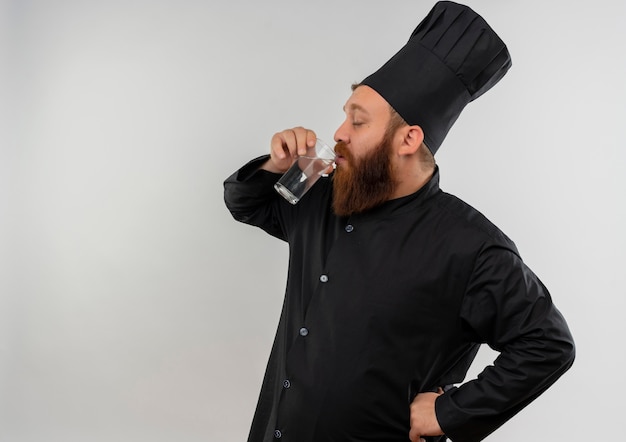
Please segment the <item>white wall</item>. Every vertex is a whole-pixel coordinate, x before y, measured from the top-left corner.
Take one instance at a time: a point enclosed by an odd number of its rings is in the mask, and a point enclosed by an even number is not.
[[[393,55],[432,6],[433,1],[293,0],[178,0],[4,0],[0,20],[0,198],[0,442],[242,441],[246,438],[279,313],[286,274],[287,246],[254,229],[234,222],[222,203],[222,180],[248,159],[266,152],[273,132],[295,125],[306,125],[329,141],[341,119],[351,82],[361,80]],[[612,440],[621,433],[623,408],[615,402],[624,395],[626,252],[625,167],[626,61],[624,54],[626,4],[621,0],[597,2],[476,0],[467,2],[490,22],[508,44],[515,65],[498,86],[467,108],[438,155],[443,187],[478,208],[515,240],[526,261],[546,283],[569,322],[579,349],[575,366],[549,391],[489,439],[494,441],[561,440]],[[492,354],[483,351],[479,363],[488,363]]]

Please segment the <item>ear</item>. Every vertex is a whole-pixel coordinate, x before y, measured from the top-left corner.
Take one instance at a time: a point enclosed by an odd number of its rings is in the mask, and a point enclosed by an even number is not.
[[[403,138],[402,143],[398,151],[399,155],[411,155],[415,154],[422,144],[424,140],[424,134],[422,128],[419,126],[416,125],[412,126],[407,126],[403,128]]]

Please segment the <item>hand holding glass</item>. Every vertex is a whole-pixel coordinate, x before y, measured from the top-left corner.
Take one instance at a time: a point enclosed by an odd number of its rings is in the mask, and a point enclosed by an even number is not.
[[[296,205],[301,198],[313,185],[320,177],[328,173],[335,159],[335,151],[318,138],[315,145],[307,148],[307,153],[303,156],[299,156],[289,169],[279,180],[274,186],[277,192],[292,204]]]

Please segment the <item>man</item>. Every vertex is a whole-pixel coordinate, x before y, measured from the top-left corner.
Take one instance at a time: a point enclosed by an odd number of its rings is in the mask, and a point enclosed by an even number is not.
[[[315,132],[300,127],[279,132],[271,140],[270,155],[252,161],[225,181],[225,201],[233,216],[290,243],[289,271],[284,305],[249,438],[249,442],[292,441],[401,442],[427,440],[480,441],[540,395],[572,365],[575,347],[566,322],[553,304],[546,288],[522,261],[513,242],[473,208],[439,189],[439,171],[433,156],[465,105],[498,83],[512,63],[505,45],[483,19],[466,6],[440,1],[412,34],[408,43],[379,70],[355,87],[344,108],[347,117],[336,132],[336,169],[329,178],[320,180],[294,207],[272,190],[278,178],[315,140]],[[460,385],[482,342],[500,352],[493,366],[486,367],[478,378]]]

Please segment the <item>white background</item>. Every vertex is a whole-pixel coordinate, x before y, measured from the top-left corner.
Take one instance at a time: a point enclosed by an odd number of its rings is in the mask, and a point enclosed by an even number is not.
[[[284,128],[303,124],[330,141],[341,119],[350,84],[369,75],[397,51],[435,2],[428,1],[318,0],[204,0],[4,0],[0,15],[0,442],[242,441],[246,438],[278,318],[286,276],[287,246],[256,229],[233,222],[222,201],[222,181],[247,160],[268,151],[270,135]],[[623,436],[625,347],[626,225],[625,131],[626,101],[626,4],[623,0],[575,2],[561,0],[469,1],[499,33],[512,53],[513,68],[494,89],[467,107],[438,154],[443,188],[478,208],[516,242],[526,262],[544,281],[570,325],[579,349],[575,365],[554,387],[487,440],[494,441],[545,441],[619,440]],[[473,375],[494,356],[489,351],[480,353]]]

